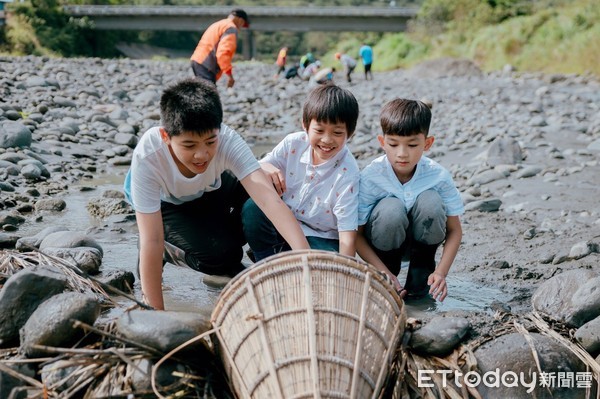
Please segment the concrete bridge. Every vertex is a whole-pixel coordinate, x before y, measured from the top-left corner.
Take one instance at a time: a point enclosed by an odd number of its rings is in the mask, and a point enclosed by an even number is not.
[[[247,59],[253,55],[253,31],[269,32],[282,31],[294,31],[298,32],[321,31],[401,32],[405,30],[407,21],[416,16],[418,9],[398,7],[274,7],[267,6],[244,6],[243,9],[248,13],[251,23],[249,29],[243,29],[241,33],[244,55]],[[66,12],[75,17],[86,17],[91,20],[95,29],[102,30],[163,30],[186,31],[203,31],[212,23],[227,16],[234,6],[113,6],[75,5],[63,7]]]

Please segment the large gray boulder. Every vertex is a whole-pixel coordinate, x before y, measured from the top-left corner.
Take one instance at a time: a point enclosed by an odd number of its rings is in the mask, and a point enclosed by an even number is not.
[[[539,382],[542,377],[532,353],[532,349],[525,336],[517,332],[499,337],[480,346],[474,352],[482,382],[476,387],[482,398],[506,398],[573,399],[586,398],[586,389],[559,385],[556,380],[558,373],[575,378],[576,374],[588,371],[586,366],[574,353],[554,339],[535,333],[530,334],[531,339],[540,363],[541,371],[555,376],[553,386],[545,387]]]
[[[16,249],[20,251],[28,251],[32,249],[30,247],[38,248],[43,240],[47,236],[52,233],[62,231],[67,231],[68,229],[64,227],[58,226],[48,226],[36,234],[32,236],[27,237],[23,237],[18,240],[16,244]]]
[[[117,321],[116,326],[119,333],[130,339],[144,344],[166,353],[192,338],[207,331],[211,328],[210,316],[198,313],[165,311],[137,310],[133,310],[123,314]]]
[[[36,266],[19,271],[11,276],[6,282],[0,291],[0,336],[0,346],[13,343],[19,339],[19,330],[26,322],[30,316],[40,304],[50,297],[63,291],[67,286],[67,280],[65,276],[55,269],[50,267]]]
[[[94,275],[99,273],[102,262],[102,252],[96,248],[90,247],[62,248],[57,248],[51,247],[45,249],[44,253],[48,255],[57,257],[77,266],[81,270],[89,274]]]
[[[83,331],[79,328],[74,328],[73,321],[77,320],[92,326],[100,313],[100,304],[95,297],[77,292],[66,292],[54,296],[42,303],[31,315],[20,331],[21,349],[29,357],[43,356],[48,354],[43,350],[35,347],[37,345],[56,347],[68,347],[83,335]]]
[[[590,321],[585,324],[576,331],[575,336],[576,340],[581,344],[581,346],[593,356],[600,355],[600,316]]]
[[[459,345],[470,329],[470,323],[467,319],[460,317],[454,317],[436,316],[421,328],[415,331],[410,339],[409,346],[417,353],[434,356],[443,357],[447,355]]]
[[[58,232],[52,233],[46,236],[40,245],[40,250],[44,250],[48,248],[66,248],[89,247],[98,249],[103,256],[103,250],[100,244],[96,240],[82,232],[72,231],[60,231]]]
[[[555,276],[541,284],[532,296],[532,305],[535,310],[555,320],[563,322],[571,326],[579,327],[600,315],[600,275],[590,270],[579,269],[565,272]]]

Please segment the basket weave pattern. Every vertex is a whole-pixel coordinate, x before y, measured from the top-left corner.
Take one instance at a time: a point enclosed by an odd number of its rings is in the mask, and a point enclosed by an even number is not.
[[[212,322],[217,331],[219,351],[236,394],[242,398],[376,398],[382,390],[399,338],[402,334],[406,317],[402,302],[394,290],[374,268],[355,259],[328,252],[311,250],[288,252],[268,258],[232,280],[222,293],[212,316]]]

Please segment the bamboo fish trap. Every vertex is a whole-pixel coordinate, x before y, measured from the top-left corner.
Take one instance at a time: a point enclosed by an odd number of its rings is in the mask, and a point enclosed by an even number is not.
[[[403,333],[406,317],[402,301],[393,288],[379,272],[371,266],[352,258],[325,251],[307,250],[287,252],[267,258],[233,279],[222,292],[212,316],[212,321],[218,340],[217,347],[235,392],[241,398],[377,398],[382,393],[400,337]]]

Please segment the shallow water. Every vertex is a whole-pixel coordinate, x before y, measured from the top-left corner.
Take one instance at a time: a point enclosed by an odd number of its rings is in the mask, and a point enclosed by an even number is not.
[[[34,235],[47,226],[56,225],[64,227],[72,231],[85,231],[90,227],[107,228],[94,236],[104,250],[104,255],[102,269],[106,271],[119,270],[136,271],[137,253],[137,236],[135,228],[123,226],[124,231],[111,231],[111,228],[119,228],[118,224],[110,227],[101,220],[94,218],[87,212],[86,205],[91,198],[98,197],[106,190],[110,189],[122,191],[122,184],[127,168],[114,168],[110,174],[102,175],[90,180],[83,180],[77,185],[72,186],[62,197],[67,203],[66,211],[45,214],[40,222],[28,222],[20,227],[19,232],[22,236]],[[165,305],[168,310],[189,311],[205,310],[212,308],[218,299],[220,291],[203,283],[203,274],[184,267],[167,264],[163,274],[164,295]],[[419,318],[425,317],[429,314],[454,310],[483,311],[495,300],[506,300],[508,296],[495,287],[484,287],[450,274],[448,278],[449,295],[443,303],[426,300],[412,301],[406,304],[409,316]],[[403,268],[400,274],[400,282],[404,280],[407,264],[403,264]],[[135,289],[135,296],[141,298],[139,284],[136,280]],[[82,191],[82,187],[96,187],[91,191]],[[118,301],[127,306],[132,304],[127,300]]]

